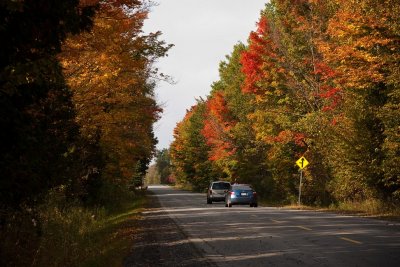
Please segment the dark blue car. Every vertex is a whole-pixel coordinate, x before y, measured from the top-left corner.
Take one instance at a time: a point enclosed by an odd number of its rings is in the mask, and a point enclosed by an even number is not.
[[[257,199],[257,195],[250,185],[246,184],[233,184],[230,188],[225,197],[225,206],[228,207],[232,207],[232,205],[250,205],[250,207],[257,207],[258,205]]]

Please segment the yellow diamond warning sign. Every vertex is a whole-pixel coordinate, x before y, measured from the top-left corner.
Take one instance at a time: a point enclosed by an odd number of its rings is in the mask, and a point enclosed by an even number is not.
[[[299,158],[296,162],[296,164],[301,168],[299,169],[304,169],[309,163],[306,159],[305,157],[303,157]]]

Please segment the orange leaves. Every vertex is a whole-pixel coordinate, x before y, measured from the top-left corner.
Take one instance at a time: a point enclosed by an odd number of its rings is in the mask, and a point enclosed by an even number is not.
[[[200,133],[207,145],[208,159],[202,159],[221,169],[223,173],[232,178],[239,173],[247,175],[256,158],[260,164],[254,169],[266,176],[251,180],[261,186],[266,185],[275,187],[272,191],[296,192],[292,179],[295,159],[304,153],[314,161],[307,174],[309,191],[318,192],[309,196],[311,200],[326,198],[326,193],[342,194],[331,186],[347,179],[352,182],[358,179],[365,186],[365,177],[370,177],[373,182],[386,171],[387,182],[398,174],[397,161],[388,158],[398,155],[398,102],[400,29],[398,25],[399,12],[398,1],[348,0],[276,0],[267,5],[255,31],[250,33],[248,46],[240,51],[240,65],[221,64],[225,69],[220,81],[213,86],[212,94],[205,103],[205,109],[201,119],[203,125]],[[178,149],[185,150],[191,142],[175,144]],[[359,164],[369,158],[373,164]],[[240,70],[240,76],[233,72]],[[365,191],[362,186],[356,190]]]
[[[151,157],[156,143],[153,132],[153,124],[159,117],[161,109],[154,100],[153,85],[150,75],[157,75],[157,71],[152,68],[152,61],[159,57],[164,56],[168,48],[163,42],[157,39],[159,34],[150,36],[139,36],[144,20],[147,16],[146,7],[142,6],[142,1],[101,1],[99,11],[96,15],[92,32],[72,37],[65,43],[61,57],[68,83],[74,92],[73,100],[77,110],[77,120],[81,127],[81,134],[90,139],[101,132],[100,141],[105,158],[110,158],[106,165],[106,175],[111,179],[118,179],[123,182],[128,182],[134,173],[138,161],[147,160]]]
[[[230,132],[232,128],[237,123],[231,117],[223,92],[219,91],[211,95],[213,96],[207,100],[206,107],[207,107],[205,116],[204,121],[204,126],[201,132],[204,137],[205,137],[207,145],[209,145],[211,149],[209,159],[213,161],[222,159],[228,157],[234,153],[234,148]]]
[[[306,137],[305,133],[295,132],[289,129],[279,131],[276,136],[270,135],[265,135],[262,137],[263,141],[267,143],[267,144],[274,145],[279,143],[282,144],[286,144],[293,143],[298,146],[301,147],[306,147],[306,143],[305,142]]]
[[[209,148],[205,142],[205,138],[201,133],[204,127],[204,118],[206,110],[206,106],[204,101],[200,99],[195,106],[188,110],[183,120],[178,123],[174,131],[174,140],[171,145],[170,150],[171,161],[173,165],[173,173],[179,183],[190,183],[197,189],[203,189],[209,181],[216,178],[212,176],[211,167],[211,163],[208,159],[208,154]]]
[[[340,76],[335,80],[344,87],[363,89],[369,87],[373,84],[385,81],[386,56],[391,54],[398,46],[399,40],[387,22],[392,20],[391,14],[374,10],[376,8],[383,11],[384,7],[379,7],[379,3],[366,3],[369,1],[362,1],[358,3],[351,1],[338,0],[341,7],[335,15],[329,22],[327,32],[329,39],[319,46],[326,59],[330,64],[335,66]],[[380,12],[378,17],[376,12]]]
[[[214,116],[218,121],[224,128],[228,128],[229,127],[231,123],[229,117],[229,112],[226,101],[225,102],[224,94],[221,92],[216,92],[209,100],[207,103],[207,109],[210,115]]]

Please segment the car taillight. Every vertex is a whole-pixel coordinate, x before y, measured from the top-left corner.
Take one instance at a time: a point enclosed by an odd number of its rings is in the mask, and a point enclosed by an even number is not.
[[[253,195],[256,196],[258,194],[255,192],[253,192]]]
[[[235,192],[230,192],[230,194],[234,196],[235,194]]]

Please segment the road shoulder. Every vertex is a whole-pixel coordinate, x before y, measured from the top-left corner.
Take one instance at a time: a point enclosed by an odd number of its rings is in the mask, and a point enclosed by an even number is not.
[[[130,255],[124,260],[124,267],[129,267],[138,266],[142,267],[153,266],[216,266],[211,262],[204,258],[200,251],[190,242],[183,232],[161,207],[157,197],[153,195],[149,192],[147,198],[147,204],[138,221],[138,229],[134,237],[134,243]]]

